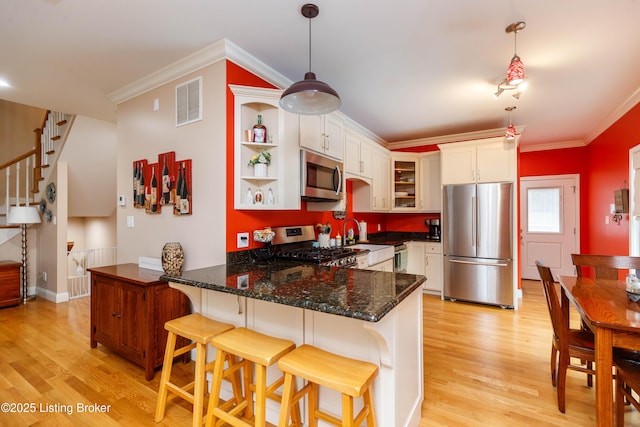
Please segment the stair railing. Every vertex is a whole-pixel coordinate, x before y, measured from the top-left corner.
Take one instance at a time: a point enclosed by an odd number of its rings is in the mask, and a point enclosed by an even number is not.
[[[66,134],[68,121],[68,116],[64,113],[56,112],[48,110],[43,119],[42,126],[34,130],[36,142],[36,147],[25,153],[0,165],[0,173],[4,168],[6,177],[5,190],[5,215],[7,214],[12,201],[10,185],[11,181],[15,181],[15,191],[12,203],[16,206],[24,205],[28,206],[35,200],[35,196],[40,193],[40,182],[45,179],[44,170],[50,166],[50,162],[55,160],[52,156],[61,150]],[[24,181],[24,195],[21,197],[21,185]]]

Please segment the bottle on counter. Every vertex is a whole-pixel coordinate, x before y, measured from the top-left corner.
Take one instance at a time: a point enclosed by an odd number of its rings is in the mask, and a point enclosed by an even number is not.
[[[355,244],[354,230],[351,227],[348,231],[346,242],[347,245],[351,245]]]
[[[258,115],[257,124],[253,125],[254,139],[253,143],[254,142],[259,142],[263,143],[267,142],[267,131],[266,127],[262,124],[262,115]]]
[[[336,247],[341,247],[342,245],[342,236],[338,233],[336,236],[335,241],[336,239]]]

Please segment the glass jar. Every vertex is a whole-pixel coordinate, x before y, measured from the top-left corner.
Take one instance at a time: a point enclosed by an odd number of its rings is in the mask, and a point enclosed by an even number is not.
[[[178,276],[182,273],[184,260],[184,254],[182,246],[179,242],[167,242],[162,249],[162,266],[165,273],[172,276]]]

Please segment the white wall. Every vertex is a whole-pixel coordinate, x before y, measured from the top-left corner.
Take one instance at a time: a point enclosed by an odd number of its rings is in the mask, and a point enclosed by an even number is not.
[[[225,263],[225,256],[226,142],[226,61],[219,61],[196,72],[189,74],[118,105],[117,195],[126,195],[126,206],[117,208],[117,223],[118,263],[138,262],[140,256],[160,258],[162,248],[166,242],[179,241],[185,250],[185,269],[191,269]],[[160,214],[146,214],[143,209],[134,209],[132,202],[132,173],[134,160],[146,159],[151,163],[157,162],[158,154],[175,150],[177,160],[192,159],[193,215],[175,217],[170,209],[164,208]],[[202,75],[203,95],[203,121],[179,127],[175,126],[175,85]],[[135,227],[127,228],[127,216],[133,217]],[[159,103],[159,111],[153,109],[155,98]]]

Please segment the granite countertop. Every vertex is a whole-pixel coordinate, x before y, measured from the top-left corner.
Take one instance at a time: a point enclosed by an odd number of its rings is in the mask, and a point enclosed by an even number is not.
[[[397,245],[405,243],[409,241],[439,242],[440,242],[440,239],[434,239],[425,232],[397,232],[389,231],[387,232],[370,233],[368,236],[368,242],[372,244],[376,244]]]
[[[188,285],[296,307],[373,322],[379,321],[405,298],[421,286],[425,280],[425,276],[417,275],[324,266],[279,260],[262,263],[258,262],[248,262],[222,265],[186,271],[179,276],[162,275],[161,279],[180,284]]]

